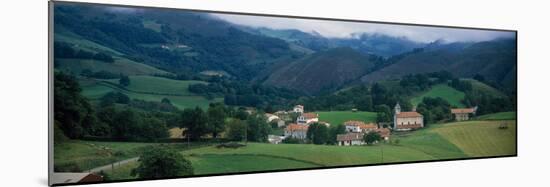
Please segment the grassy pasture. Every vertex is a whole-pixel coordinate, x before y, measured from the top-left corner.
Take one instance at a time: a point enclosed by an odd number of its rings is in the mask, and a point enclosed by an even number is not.
[[[461,102],[465,95],[464,93],[446,85],[442,84],[437,84],[439,85],[433,85],[431,89],[411,99],[411,104],[416,105],[418,105],[422,100],[425,97],[437,98],[438,97],[443,99],[447,101],[452,105],[450,106],[460,107],[464,107],[464,106]]]
[[[319,114],[319,120],[321,121],[325,121],[331,124],[332,125],[343,124],[343,122],[350,120],[357,120],[367,122],[375,122],[376,120],[376,113],[374,112],[363,112],[357,111],[359,112],[343,111],[322,111],[320,112],[314,112]]]
[[[210,103],[217,102],[223,102],[223,98],[216,98],[212,100],[209,100],[202,96],[184,96],[164,95],[148,94],[131,92],[124,90],[118,88],[114,86],[108,84],[93,80],[82,80],[80,82],[83,90],[82,94],[92,100],[97,100],[107,93],[113,91],[121,92],[127,95],[133,99],[139,99],[147,101],[155,101],[160,102],[164,98],[168,98],[174,106],[180,109],[197,106],[203,108],[207,108]]]
[[[82,170],[86,170],[118,161],[134,157],[138,155],[142,150],[148,146],[155,145],[159,145],[154,143],[144,143],[122,142],[106,142],[71,140],[71,141],[60,143],[54,145],[54,160],[55,166],[61,166],[71,164],[75,164]]]
[[[140,63],[132,61],[128,59],[119,57],[113,57],[116,61],[112,63],[108,63],[91,59],[57,59],[56,64],[56,69],[57,69],[76,74],[80,74],[83,70],[88,69],[94,72],[105,71],[117,74],[121,73],[127,75],[140,75],[163,74],[169,74],[168,72]]]
[[[240,154],[232,155],[205,154],[185,157],[190,160],[195,170],[194,169],[195,174],[208,174],[231,173],[239,172],[262,171],[273,170],[290,169],[307,168],[318,167],[318,166],[310,163],[287,159],[267,156],[249,155],[238,155]]]
[[[336,166],[379,163],[382,162],[382,150],[384,155],[384,162],[393,162],[434,159],[434,157],[422,152],[402,146],[383,145],[369,146],[357,146],[345,147],[326,145],[296,144],[274,144],[252,143],[248,143],[247,147],[235,149],[228,149],[212,147],[205,147],[191,150],[184,153],[188,155],[196,154],[201,155],[205,154],[228,155],[261,155],[283,158],[311,163],[320,166]]]
[[[483,115],[475,117],[475,119],[480,120],[515,120],[516,118],[516,112],[499,112],[501,113],[496,113]]]
[[[441,127],[432,129],[433,131],[439,134],[458,147],[466,154],[473,157],[508,155],[516,154],[516,120],[511,120],[509,121],[472,121],[458,122],[445,124]],[[500,123],[508,123],[508,129],[499,129]]]
[[[201,81],[185,80],[187,81],[179,80],[174,80],[161,77],[147,76],[130,76],[130,85],[126,87],[129,90],[141,92],[145,92],[158,93],[170,95],[170,94],[185,95],[197,95],[192,93],[188,89],[189,85],[196,84],[208,84],[205,82]],[[113,80],[108,80],[113,83],[118,84],[118,79]]]

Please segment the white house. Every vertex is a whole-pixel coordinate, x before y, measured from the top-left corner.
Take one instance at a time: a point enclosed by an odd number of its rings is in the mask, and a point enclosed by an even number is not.
[[[309,125],[301,125],[292,123],[288,125],[287,126],[284,131],[284,137],[286,138],[290,137],[298,139],[305,139]]]
[[[361,121],[357,121],[352,120],[344,122],[344,126],[345,126],[347,132],[352,132],[359,133],[361,132],[365,133],[378,129],[378,127],[376,124],[372,123],[365,124],[365,123]]]
[[[313,122],[317,122],[319,121],[318,116],[318,114],[314,113],[304,113],[298,117],[296,121],[299,124],[308,124]]]
[[[475,114],[477,110],[477,105],[476,107],[470,108],[461,108],[451,109],[451,113],[455,116],[455,120],[458,121],[462,121],[469,120],[470,115],[475,115]]]
[[[296,105],[295,107],[294,105],[293,112],[298,113],[303,113],[304,111],[304,106],[300,105]]]
[[[363,140],[364,133],[356,133],[350,132],[352,133],[341,134],[337,135],[337,141],[339,146],[345,146],[358,145],[362,145],[366,143]]]
[[[394,122],[393,126],[394,130],[401,131],[406,131],[414,129],[423,128],[424,126],[423,120],[423,116],[417,112],[415,111],[406,112],[402,112],[399,104],[397,103],[395,107],[394,108],[395,112],[394,113]]]

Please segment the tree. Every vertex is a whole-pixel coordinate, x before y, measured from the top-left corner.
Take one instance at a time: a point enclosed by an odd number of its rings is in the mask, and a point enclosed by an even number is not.
[[[317,144],[325,144],[327,143],[329,138],[328,129],[325,125],[318,123],[313,123],[309,125],[308,130],[306,134],[306,136],[312,143]]]
[[[185,159],[179,152],[162,147],[155,147],[157,146],[148,148],[139,158],[140,165],[136,168],[132,170],[131,175],[133,176],[137,176],[140,178],[146,179],[163,178],[190,175],[194,174],[193,168],[191,162]]]
[[[111,124],[112,130],[112,136],[117,139],[120,140],[129,140],[135,138],[134,133],[134,131],[138,131],[136,127],[140,121],[139,117],[134,110],[129,109],[125,109],[125,110],[118,112],[114,115],[113,123]]]
[[[84,119],[93,115],[93,111],[91,106],[87,99],[81,95],[81,89],[79,84],[75,77],[57,71],[54,76],[54,119],[59,122],[59,127],[68,138],[80,138],[86,133],[82,125]]]
[[[131,85],[130,84],[130,80],[128,76],[122,74],[120,75],[119,84],[124,87]]]
[[[247,124],[241,120],[239,119],[232,119],[228,124],[228,129],[227,138],[234,141],[240,141],[244,140],[247,128],[246,126]]]
[[[203,110],[201,108],[197,107],[193,109],[188,108],[184,109],[184,110],[181,116],[181,128],[186,128],[185,135],[193,139],[197,139],[199,138],[208,132],[208,128],[206,126],[207,121],[207,117]]]
[[[368,144],[373,144],[381,140],[381,137],[379,133],[372,131],[364,135],[363,140]]]
[[[331,126],[331,128],[329,130],[329,138],[327,143],[331,144],[335,144],[337,143],[337,139],[336,139],[338,134],[344,134],[346,133],[346,129],[344,125],[338,124],[339,125]]]
[[[377,105],[376,107],[375,105],[375,110],[377,113],[377,122],[388,122],[392,121],[392,112],[390,108],[386,105]]]
[[[271,129],[268,124],[267,125],[266,119],[263,114],[255,114],[249,116],[246,121],[248,126],[247,131],[247,139],[250,141],[261,142],[265,142],[267,141],[267,137]]]
[[[208,124],[209,130],[214,138],[217,138],[218,134],[224,131],[225,129],[225,120],[226,116],[225,107],[222,103],[215,103],[211,104],[207,111],[208,115]]]

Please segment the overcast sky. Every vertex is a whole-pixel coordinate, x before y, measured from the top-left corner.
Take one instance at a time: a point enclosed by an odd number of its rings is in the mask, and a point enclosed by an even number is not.
[[[306,32],[310,32],[315,31],[326,37],[335,37],[340,38],[351,37],[351,33],[378,33],[398,37],[406,37],[413,41],[424,42],[432,42],[439,39],[442,39],[447,42],[464,41],[485,41],[503,37],[514,37],[514,32],[490,31],[482,30],[462,29],[431,27],[382,24],[333,21],[272,17],[223,14],[212,14],[214,16],[232,23],[254,27],[265,27],[275,29],[297,29]]]

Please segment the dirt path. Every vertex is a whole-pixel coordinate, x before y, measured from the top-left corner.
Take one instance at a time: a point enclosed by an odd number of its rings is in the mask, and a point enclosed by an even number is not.
[[[106,165],[98,167],[88,170],[87,171],[87,172],[94,173],[98,173],[102,171],[108,171],[114,169],[112,168],[117,168],[121,166],[129,163],[136,162],[138,161],[139,157],[136,157],[132,158],[120,161]]]

